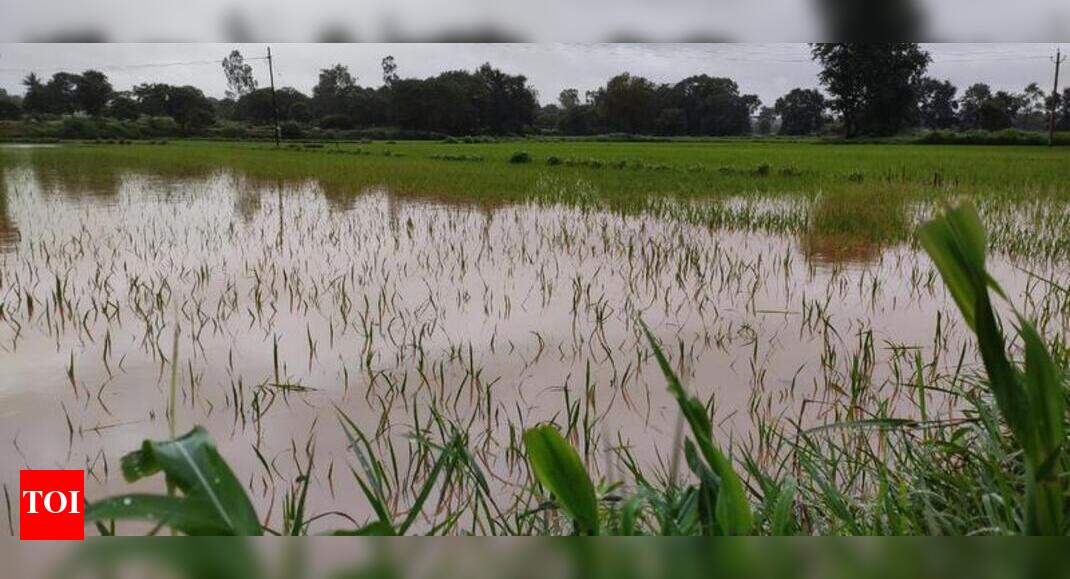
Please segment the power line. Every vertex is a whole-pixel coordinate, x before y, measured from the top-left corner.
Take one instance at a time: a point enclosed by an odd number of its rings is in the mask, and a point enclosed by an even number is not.
[[[137,63],[101,65],[90,66],[89,68],[94,70],[109,71],[138,70],[136,69],[179,66],[205,65],[209,64],[220,65],[223,59],[214,59],[210,60],[201,60],[177,62]],[[57,66],[52,67],[16,68],[8,67],[0,67],[0,72],[25,72],[50,71],[60,71],[70,69],[69,66]],[[266,60],[269,58],[265,56],[263,57],[254,57],[246,58],[247,61]]]

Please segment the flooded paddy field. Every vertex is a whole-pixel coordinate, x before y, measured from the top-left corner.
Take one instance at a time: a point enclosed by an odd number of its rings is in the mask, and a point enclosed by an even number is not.
[[[954,162],[935,154],[909,172],[882,161],[885,150],[809,145],[820,155],[862,159],[834,168],[761,146],[767,157],[696,150],[676,165],[665,165],[655,144],[643,150],[585,143],[547,163],[553,144],[455,146],[380,144],[280,151],[220,145],[0,149],[0,483],[13,495],[23,468],[85,468],[88,499],[132,491],[161,492],[160,480],[124,481],[119,459],[146,439],[164,440],[203,425],[246,489],[265,527],[279,532],[292,523],[294,498],[308,493],[301,533],[361,526],[375,514],[354,474],[376,472],[377,492],[392,512],[406,515],[426,480],[437,481],[429,502],[413,517],[413,528],[444,533],[535,533],[560,528],[533,484],[521,435],[538,423],[552,423],[572,442],[607,502],[620,501],[641,486],[671,488],[692,477],[680,447],[686,428],[639,320],[655,335],[679,378],[708,410],[720,445],[768,472],[801,477],[814,467],[798,456],[799,432],[820,433],[820,448],[886,450],[884,436],[825,427],[844,423],[969,425],[960,398],[978,387],[979,363],[972,334],[914,235],[915,227],[960,194],[975,198],[990,235],[989,271],[1063,358],[1070,303],[1067,154],[1038,150],[1032,164],[1010,162],[1006,179],[966,178],[966,167],[992,155],[982,149]],[[443,476],[434,467],[445,440],[463,440],[465,459]],[[862,497],[876,484],[835,471],[826,478]],[[825,504],[816,484],[800,493],[800,510]],[[507,154],[525,146],[536,153],[532,164],[512,167]],[[812,521],[798,531],[836,528]]]

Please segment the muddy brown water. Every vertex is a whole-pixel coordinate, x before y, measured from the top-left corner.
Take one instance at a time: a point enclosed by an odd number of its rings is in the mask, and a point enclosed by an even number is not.
[[[143,171],[122,171],[103,181],[37,169],[29,155],[5,165],[0,199],[0,481],[14,494],[20,468],[85,468],[88,498],[132,490],[162,490],[161,480],[123,483],[118,459],[146,439],[166,439],[172,350],[178,321],[176,431],[203,424],[247,487],[261,514],[277,525],[283,495],[297,473],[292,452],[314,439],[317,468],[310,497],[312,513],[339,509],[361,521],[370,513],[345,465],[353,460],[334,414],[337,404],[365,429],[405,450],[417,420],[427,423],[429,404],[470,431],[470,444],[504,495],[526,475],[508,451],[512,435],[542,420],[566,425],[572,404],[582,433],[577,440],[592,469],[611,480],[622,475],[612,449],[625,445],[653,472],[670,463],[678,413],[634,320],[643,318],[662,342],[688,387],[712,406],[720,440],[754,447],[761,424],[823,424],[841,419],[846,398],[872,409],[887,401],[908,414],[906,385],[917,380],[915,361],[921,359],[926,378],[958,373],[970,341],[928,261],[910,246],[833,248],[787,233],[717,230],[656,217],[530,205],[491,208],[428,203],[373,190],[342,198],[324,193],[315,182],[265,184],[228,171],[175,179]],[[1051,309],[1051,293],[1012,262],[996,256],[991,270],[1027,312]],[[346,521],[327,516],[313,530],[347,526]],[[1034,272],[1060,278],[1057,265]],[[790,204],[772,203],[768,210],[798,210]],[[270,475],[254,454],[254,446],[269,464]],[[1064,317],[1047,321],[1065,329]]]

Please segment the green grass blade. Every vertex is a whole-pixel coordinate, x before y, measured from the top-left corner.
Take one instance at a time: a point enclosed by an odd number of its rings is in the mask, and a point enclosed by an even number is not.
[[[730,461],[713,441],[711,422],[701,403],[696,399],[688,397],[683,387],[649,328],[640,320],[641,325],[652,348],[656,359],[668,383],[668,388],[676,399],[686,420],[690,427],[696,444],[709,467],[720,480],[720,486],[717,496],[716,512],[719,525],[730,535],[749,535],[753,528],[753,515],[741,481]]]

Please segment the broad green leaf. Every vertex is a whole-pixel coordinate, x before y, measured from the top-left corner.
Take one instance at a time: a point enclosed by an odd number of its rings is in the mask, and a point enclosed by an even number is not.
[[[1028,502],[1031,506],[1027,523],[1031,534],[1061,535],[1064,509],[1064,492],[1061,474],[1058,470],[1065,433],[1065,389],[1059,379],[1059,374],[1047,349],[1033,326],[1023,320],[1019,331],[1025,345],[1025,385],[1031,407],[1036,449],[1033,477],[1035,482],[1028,490],[1030,494]]]
[[[594,487],[576,451],[560,434],[553,426],[545,425],[529,429],[524,433],[523,437],[529,460],[539,482],[550,491],[568,514],[576,523],[582,532],[597,534],[599,530],[598,506]]]
[[[131,494],[111,497],[87,504],[85,512],[85,523],[112,520],[140,520],[169,527],[191,536],[203,535],[208,536],[215,536],[232,534],[230,529],[222,525],[212,506],[203,500],[161,495],[143,494]]]
[[[975,328],[975,308],[979,292],[983,293],[985,285],[985,234],[975,207],[971,204],[965,203],[957,207],[948,209],[944,215],[925,224],[918,231],[920,242],[933,261],[964,318],[971,329]]]
[[[218,519],[219,526],[234,535],[260,535],[262,531],[256,512],[243,487],[216,449],[213,442],[204,429],[198,426],[182,437],[168,441],[145,441],[141,449],[123,457],[121,462],[124,475],[129,483],[162,471],[165,475],[169,484],[173,484],[187,498],[207,504]]]

